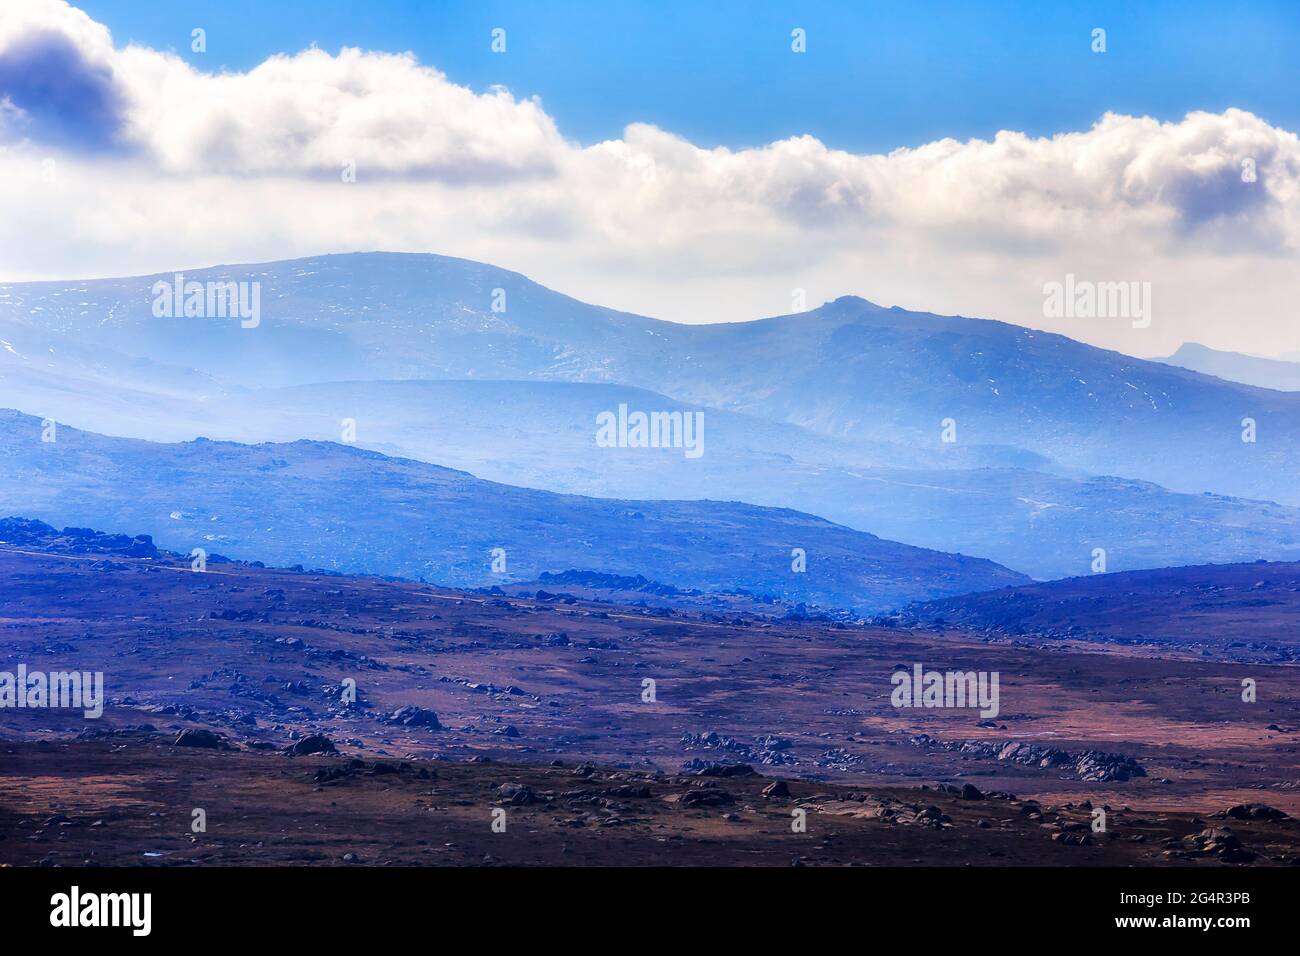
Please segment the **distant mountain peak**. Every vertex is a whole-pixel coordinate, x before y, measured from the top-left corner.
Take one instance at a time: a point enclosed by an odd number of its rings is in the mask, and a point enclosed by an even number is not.
[[[1228,354],[1233,354],[1221,350],[1215,349],[1203,344],[1189,341],[1190,342],[1184,342],[1170,358],[1176,358],[1181,356],[1194,355],[1217,354],[1221,355]]]
[[[1220,350],[1195,342],[1184,342],[1173,355],[1158,361],[1229,381],[1282,391],[1300,391],[1300,364],[1282,359],[1261,357],[1230,351]]]
[[[887,311],[886,308],[861,296],[849,294],[840,296],[826,303],[822,308],[842,310],[850,309],[855,310],[867,309],[875,311]],[[889,308],[896,310],[897,306]]]

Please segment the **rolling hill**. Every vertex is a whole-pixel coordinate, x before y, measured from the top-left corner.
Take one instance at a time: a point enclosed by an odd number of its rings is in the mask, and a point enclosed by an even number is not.
[[[392,575],[463,587],[534,580],[543,572],[576,569],[645,576],[663,583],[709,591],[746,590],[790,600],[867,611],[895,607],[909,601],[1026,581],[1023,575],[986,560],[911,547],[844,527],[804,513],[722,501],[627,501],[557,494],[488,482],[459,471],[334,443],[304,441],[250,445],[202,440],[172,445],[105,437],[63,426],[53,442],[43,442],[40,419],[0,410],[0,511],[69,526],[128,526],[152,535],[160,546],[188,554],[193,548],[281,565],[303,564],[344,572]],[[494,548],[506,549],[506,573],[495,574],[490,565]],[[806,551],[807,573],[792,572],[792,550]]]
[[[487,480],[550,491],[623,499],[703,499],[723,497],[817,514],[834,522],[918,546],[986,557],[1041,579],[1085,572],[1094,547],[1105,547],[1112,571],[1174,564],[1300,558],[1300,509],[1230,496],[1179,494],[1140,480],[1087,475],[1006,446],[950,445],[941,450],[891,442],[848,442],[750,415],[682,403],[647,390],[602,383],[479,381],[381,381],[325,383],[276,389],[224,387],[203,376],[172,368],[156,378],[148,364],[100,355],[96,369],[75,369],[0,352],[0,408],[9,405],[92,432],[165,441],[188,441],[200,437],[241,442],[339,440],[344,418],[356,421],[356,446],[463,470]],[[693,460],[677,452],[597,447],[595,417],[622,404],[634,409],[705,412],[705,453]]]
[[[906,608],[899,619],[908,625],[958,626],[999,635],[1086,640],[1168,649],[1173,648],[1204,657],[1267,662],[1300,662],[1300,562],[1257,562],[1239,564],[1187,566],[1084,576],[926,602]]]

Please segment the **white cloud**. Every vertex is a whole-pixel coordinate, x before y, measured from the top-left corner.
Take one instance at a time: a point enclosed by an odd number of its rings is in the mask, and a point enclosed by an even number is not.
[[[399,174],[457,182],[498,180],[551,174],[556,159],[567,147],[552,122],[536,101],[516,99],[502,89],[479,94],[452,83],[439,71],[419,65],[411,54],[366,53],[350,47],[333,56],[315,48],[290,56],[274,56],[247,73],[200,74],[177,57],[132,47],[123,53],[121,73],[133,107],[129,135],[167,174],[337,174],[345,161],[354,162],[368,176]]]
[[[656,127],[633,123],[619,139],[583,146],[566,140],[539,103],[498,89],[475,93],[406,54],[308,51],[272,58],[246,73],[203,74],[173,55],[139,47],[115,48],[106,29],[58,0],[39,0],[0,12],[0,65],[34,35],[60,34],[76,49],[104,104],[85,122],[117,125],[106,135],[69,144],[48,138],[19,95],[0,110],[0,133],[9,137],[0,158],[0,245],[5,279],[109,275],[360,249],[439,252],[493,261],[587,300],[684,321],[736,320],[789,311],[792,289],[805,288],[811,303],[849,292],[918,309],[981,315],[1055,330],[1138,354],[1165,354],[1185,339],[1265,354],[1300,349],[1300,329],[1290,307],[1300,289],[1300,140],[1244,110],[1191,114],[1176,122],[1107,114],[1090,129],[1042,139],[1005,131],[988,141],[940,141],[883,155],[848,154],[806,135],[747,150],[703,149]],[[1099,280],[1144,280],[1154,285],[1155,319],[1151,328],[1043,319],[1041,285],[1068,272]],[[358,183],[345,185],[338,174],[345,160],[357,163]],[[1254,162],[1256,181],[1242,179],[1245,161]],[[53,157],[56,181],[41,178]]]
[[[0,13],[0,50],[6,49],[37,32],[51,30],[65,35],[95,63],[107,63],[115,54],[110,32],[105,26],[96,22],[82,11],[60,0],[30,0],[20,3],[8,3]]]

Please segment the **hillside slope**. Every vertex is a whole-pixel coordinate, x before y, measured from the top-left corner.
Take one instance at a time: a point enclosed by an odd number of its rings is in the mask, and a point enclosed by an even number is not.
[[[909,547],[792,510],[764,508],[731,502],[627,501],[554,494],[483,481],[463,472],[338,444],[309,441],[253,445],[206,441],[168,444],[109,438],[61,426],[55,442],[41,442],[41,421],[5,410],[0,413],[0,512],[25,515],[59,525],[129,527],[153,535],[159,546],[186,553],[194,548],[286,566],[298,563],[342,571],[398,575],[462,587],[536,578],[543,572],[573,568],[645,576],[659,582],[705,590],[748,590],[794,600],[866,611],[894,607],[909,601],[1026,581],[1025,576],[986,560]],[[491,550],[506,549],[507,574],[493,574]],[[793,548],[807,551],[807,573],[791,572]]]
[[[1258,562],[1246,564],[1192,566],[1092,575],[922,603],[905,609],[900,619],[909,623],[965,627],[1001,634],[1098,640],[1122,644],[1149,645],[1248,660],[1300,661],[1300,562]]]

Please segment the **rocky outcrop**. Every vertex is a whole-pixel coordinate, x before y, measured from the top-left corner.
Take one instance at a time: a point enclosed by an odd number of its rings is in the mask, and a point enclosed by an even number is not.
[[[316,770],[312,778],[315,783],[330,784],[360,776],[373,777],[394,775],[399,776],[409,776],[414,779],[425,780],[431,779],[434,775],[427,767],[413,765],[407,761],[394,762],[384,761],[375,761],[369,764],[358,758],[352,758],[344,763],[336,765],[321,767]]]
[[[184,747],[191,747],[207,749],[228,749],[228,745],[222,736],[212,731],[201,729],[186,729],[180,733],[173,742],[173,746]]]
[[[1257,859],[1257,854],[1246,848],[1229,827],[1211,827],[1169,844],[1168,855],[1182,857],[1213,856],[1226,863],[1249,863]]]
[[[337,752],[335,745],[328,737],[320,734],[315,734],[299,739],[285,751],[292,756],[302,756],[316,754],[332,754]]]
[[[383,719],[385,724],[413,727],[423,727],[435,730],[441,730],[442,726],[436,713],[431,710],[412,705],[408,705],[397,710]]]
[[[685,762],[682,767],[683,771],[703,777],[728,777],[757,776],[756,772],[752,766],[744,763],[728,763],[704,761],[698,758],[694,758]]]
[[[752,744],[747,744],[734,737],[711,732],[684,733],[681,738],[681,746],[688,750],[718,750],[725,751],[749,762],[770,766],[790,765],[799,763],[798,759],[790,750],[794,744],[791,740],[771,734],[755,735]]]
[[[518,806],[526,806],[539,802],[539,798],[533,789],[528,786],[517,783],[504,783],[497,789],[502,803]]]
[[[149,535],[106,534],[88,528],[66,527],[60,531],[42,521],[17,517],[0,518],[0,541],[9,545],[60,554],[104,554],[138,558],[157,558],[161,553]]]
[[[684,592],[676,587],[652,581],[642,575],[629,576],[582,570],[570,569],[559,573],[542,572],[539,577],[539,583],[554,586],[558,585],[577,586],[603,590],[631,591],[664,596],[671,596],[683,593],[695,594],[699,592],[689,588]]]
[[[1292,818],[1282,811],[1267,805],[1258,803],[1236,805],[1211,815],[1215,818],[1220,819],[1251,820],[1288,820]]]
[[[1094,750],[1074,751],[1023,741],[990,742],[986,741],[945,741],[926,734],[920,734],[911,738],[912,745],[928,750],[940,750],[1065,772],[1079,779],[1094,782],[1120,782],[1147,775],[1145,769],[1135,760],[1125,755]]]
[[[735,798],[730,794],[722,790],[707,788],[689,790],[680,797],[678,803],[683,806],[695,807],[729,806],[735,804]]]

